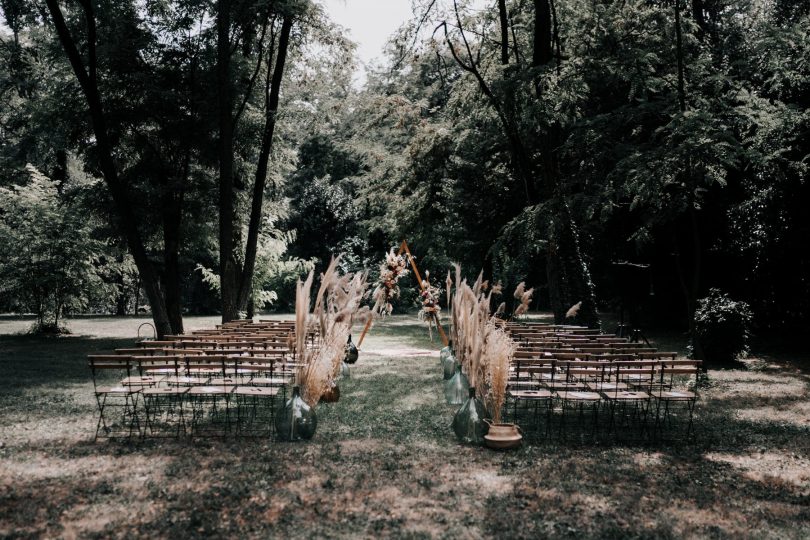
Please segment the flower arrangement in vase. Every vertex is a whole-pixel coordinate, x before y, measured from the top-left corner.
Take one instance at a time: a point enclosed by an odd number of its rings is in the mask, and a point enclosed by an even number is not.
[[[462,279],[460,268],[456,265],[455,291],[450,297],[452,324],[451,330],[457,358],[469,377],[469,398],[462,405],[453,420],[453,428],[458,438],[463,442],[478,444],[489,443],[489,437],[497,439],[493,444],[514,444],[514,437],[506,441],[502,439],[505,431],[517,433],[516,426],[501,424],[501,412],[504,407],[512,359],[516,346],[510,337],[506,334],[497,318],[491,314],[490,308],[493,296],[501,294],[502,288],[500,283],[490,288],[480,275],[472,286]],[[448,275],[448,290],[452,284],[452,280]],[[495,422],[489,422],[490,413]]]
[[[297,366],[293,396],[285,405],[277,418],[277,433],[282,440],[295,440],[308,439],[313,436],[317,422],[314,408],[326,395],[328,400],[334,401],[340,396],[336,384],[345,354],[345,347],[354,319],[371,316],[368,309],[359,307],[368,290],[367,273],[348,274],[340,276],[337,270],[338,258],[334,258],[321,277],[321,281],[312,311],[309,310],[313,277],[312,271],[305,281],[297,283],[294,350]],[[311,336],[314,342],[308,347],[307,340]]]

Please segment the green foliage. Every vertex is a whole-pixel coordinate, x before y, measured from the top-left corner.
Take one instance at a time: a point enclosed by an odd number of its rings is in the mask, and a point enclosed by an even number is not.
[[[86,310],[94,297],[105,292],[107,286],[100,277],[99,260],[104,252],[104,244],[95,238],[92,222],[88,221],[81,208],[74,207],[63,202],[59,194],[60,186],[29,165],[30,180],[26,185],[0,189],[0,293],[10,299],[11,307],[18,311],[31,311],[37,315],[37,331],[57,329],[64,314]]]
[[[252,297],[254,309],[258,310],[273,309],[281,296],[284,308],[289,309],[295,295],[294,288],[297,279],[314,268],[315,260],[306,260],[289,256],[286,251],[295,240],[295,232],[285,232],[273,226],[273,222],[268,218],[265,228],[261,231],[258,244],[256,265],[254,275]],[[220,285],[219,275],[213,270],[198,263],[196,269],[200,274],[203,283],[214,292],[218,293]]]
[[[658,312],[693,313],[697,298],[716,285],[749,303],[761,323],[783,326],[810,318],[810,252],[803,248],[810,231],[805,201],[810,197],[810,9],[800,0],[720,2],[599,2],[564,0],[554,2],[559,48],[549,63],[533,67],[535,2],[506,0],[511,26],[509,64],[501,63],[497,8],[457,2],[475,66],[495,99],[488,97],[475,77],[456,63],[437,24],[448,22],[448,39],[462,51],[463,42],[450,0],[414,3],[418,10],[434,6],[423,21],[421,12],[390,41],[387,60],[371,71],[363,89],[352,86],[353,46],[311,0],[234,4],[233,100],[244,107],[235,131],[235,244],[242,246],[265,115],[263,85],[268,66],[258,65],[261,22],[251,15],[269,5],[276,15],[292,10],[299,16],[285,77],[266,196],[274,222],[262,235],[254,294],[255,303],[283,310],[292,296],[292,277],[341,253],[346,271],[375,267],[385,251],[406,237],[422,267],[440,276],[452,261],[471,271],[480,267],[509,288],[523,279],[536,286],[541,307],[550,304],[548,263],[561,223],[580,232],[578,266],[589,265],[597,289],[604,299],[616,294],[610,263],[620,260],[651,263]],[[136,208],[149,257],[161,271],[168,206],[182,204],[178,280],[188,312],[209,312],[217,303],[207,284],[218,287],[218,275],[193,268],[213,268],[218,258],[216,31],[208,2],[98,3],[99,80],[118,169]],[[95,146],[81,93],[54,33],[27,1],[0,1],[9,34],[0,42],[0,185],[12,190],[30,183],[24,164],[31,163],[57,182],[56,206],[84,216],[105,249],[88,252],[107,293],[85,296],[84,310],[124,304],[137,279],[121,244],[108,193],[92,179],[99,176]],[[87,53],[82,12],[76,5],[65,16],[83,54]],[[87,175],[83,189],[64,189],[63,182]],[[682,46],[678,47],[674,6],[680,6]],[[526,172],[516,156],[514,140],[522,142]],[[562,202],[570,206],[571,221],[563,223]],[[3,306],[23,304],[16,292]],[[683,89],[679,88],[679,57],[683,65]]]
[[[718,289],[711,289],[708,296],[699,300],[695,315],[696,335],[702,349],[705,361],[714,364],[729,364],[748,352],[750,339],[753,316],[748,305],[744,302],[732,300],[728,295]]]

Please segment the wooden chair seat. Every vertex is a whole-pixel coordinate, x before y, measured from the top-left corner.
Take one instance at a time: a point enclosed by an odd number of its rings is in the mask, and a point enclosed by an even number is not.
[[[143,395],[180,395],[184,394],[188,392],[188,388],[180,387],[151,387],[143,389]]]
[[[279,392],[280,388],[276,387],[260,386],[262,387],[250,386],[237,386],[234,391],[234,394],[238,395],[268,397],[276,396]]]
[[[612,382],[600,382],[596,383],[586,383],[589,390],[597,392],[604,391],[608,391],[627,390],[629,386],[625,383],[621,382],[616,383]]]
[[[259,377],[251,380],[251,384],[255,385],[268,386],[275,386],[284,385],[289,382],[289,378],[281,377]]]
[[[510,390],[508,393],[511,398],[516,399],[549,399],[552,397],[552,393],[548,390],[542,389],[536,390]]]
[[[620,391],[618,392],[603,392],[605,399],[617,401],[645,401],[650,399],[650,395],[645,392],[637,391]]]
[[[128,386],[153,386],[161,382],[162,378],[158,376],[130,376],[121,380],[121,385]]]
[[[571,401],[586,401],[588,402],[601,401],[602,397],[599,393],[586,391],[572,391],[557,391],[556,396],[562,400]]]
[[[218,387],[216,386],[224,387],[231,386],[235,386],[237,382],[235,378],[229,377],[221,378],[212,378],[209,382],[207,386]]]
[[[548,381],[543,382],[547,388],[551,390],[586,390],[586,383],[576,382]]]
[[[141,387],[133,386],[128,386],[118,385],[120,386],[98,387],[96,388],[95,392],[97,395],[108,394],[132,394],[140,392],[142,389]]]
[[[170,376],[163,379],[166,384],[175,386],[182,385],[190,386],[197,385],[203,385],[208,384],[209,379],[207,378],[196,377],[186,376]]]
[[[696,395],[694,392],[682,390],[675,390],[673,391],[667,391],[657,392],[653,393],[653,397],[657,399],[673,401],[685,401],[692,400],[696,399]]]
[[[201,386],[191,387],[188,391],[189,395],[193,395],[197,396],[202,395],[227,395],[232,393],[234,389],[234,386],[207,386]]]
[[[153,376],[170,375],[175,373],[177,371],[171,367],[164,367],[162,368],[148,368],[143,371],[148,375]]]
[[[508,383],[508,387],[513,388],[538,388],[542,385],[537,381],[530,380],[524,379],[509,379]]]
[[[221,374],[222,370],[218,368],[190,368],[186,371],[190,374],[195,375],[206,375]]]

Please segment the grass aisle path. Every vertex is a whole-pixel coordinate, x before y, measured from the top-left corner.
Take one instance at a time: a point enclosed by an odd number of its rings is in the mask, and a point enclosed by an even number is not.
[[[538,443],[507,454],[457,445],[449,425],[455,408],[444,404],[436,344],[428,341],[425,328],[413,318],[393,317],[373,329],[338,403],[318,406],[319,426],[314,440],[308,443],[232,440],[92,442],[96,411],[85,356],[88,352],[130,345],[137,320],[93,319],[74,321],[74,337],[50,339],[0,335],[0,537],[188,537],[204,535],[268,537],[629,538],[709,537],[722,538],[810,538],[810,376],[795,366],[762,362],[754,369],[710,373],[716,384],[700,403],[700,442],[693,446],[606,447]],[[188,319],[189,328],[212,326],[213,318]],[[19,330],[23,325],[0,321],[0,333]]]

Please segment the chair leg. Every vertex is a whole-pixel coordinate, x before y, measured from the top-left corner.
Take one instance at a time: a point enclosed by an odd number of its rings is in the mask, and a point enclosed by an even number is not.
[[[100,395],[96,393],[96,397],[99,411],[99,416],[96,429],[94,438],[94,442],[96,442],[98,438],[99,431],[103,428],[107,431],[106,423],[104,420],[104,411],[106,403],[107,394]]]
[[[127,394],[127,402],[131,401],[131,409],[129,409],[130,420],[129,421],[129,430],[128,437],[131,438],[133,434],[133,427],[137,427],[138,432],[140,435],[140,426],[138,421],[137,410],[138,393]],[[129,405],[126,406],[129,408]]]
[[[694,436],[694,410],[696,402],[695,400],[689,400],[687,403],[688,416],[687,435],[687,439],[691,441]]]

